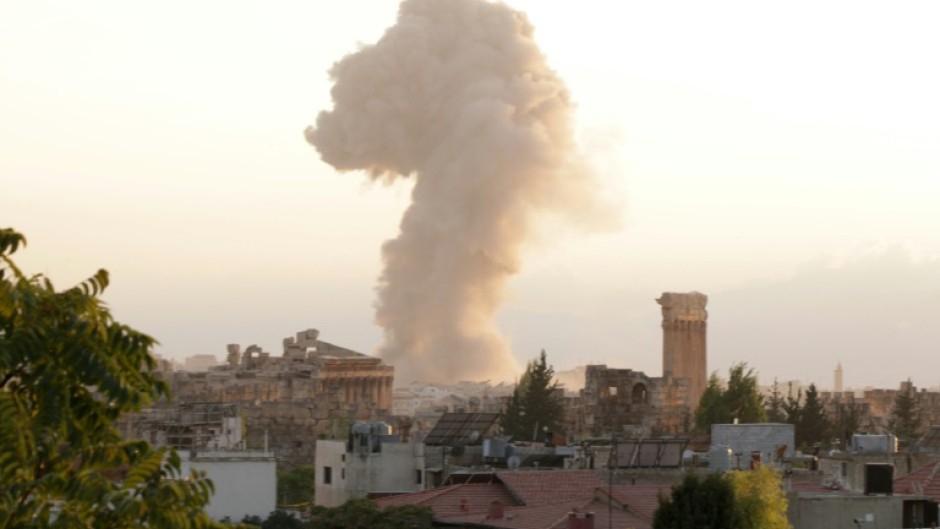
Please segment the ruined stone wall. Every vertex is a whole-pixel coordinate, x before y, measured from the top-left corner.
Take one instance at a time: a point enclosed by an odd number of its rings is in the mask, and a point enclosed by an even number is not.
[[[259,449],[267,445],[277,456],[280,464],[288,466],[312,465],[316,439],[327,439],[337,435],[344,439],[352,421],[389,421],[392,404],[393,368],[374,358],[318,340],[318,331],[310,329],[284,340],[284,355],[275,358],[253,344],[243,351],[237,344],[229,344],[226,364],[203,372],[160,372],[171,388],[172,401],[158,403],[155,410],[123,418],[121,428],[126,437],[147,439],[159,443],[180,435],[191,435],[193,449],[216,426],[205,424],[174,424],[172,420],[156,420],[155,417],[180,417],[180,408],[201,403],[216,403],[237,409],[244,423],[244,439],[248,448]]]
[[[357,405],[347,406],[335,399],[331,401],[296,401],[266,402],[242,408],[241,412],[246,426],[245,438],[247,449],[262,449],[267,442],[268,449],[276,455],[281,466],[289,467],[314,465],[316,441],[320,439],[347,440],[349,426],[356,421],[369,422],[388,421],[388,416],[383,412]]]
[[[586,366],[585,385],[578,399],[574,401],[581,411],[574,415],[574,424],[569,424],[569,429],[579,437],[603,437],[613,434],[633,436],[662,436],[683,434],[689,430],[691,414],[687,405],[689,386],[687,379],[649,377],[641,372],[628,369],[613,369],[603,365]]]
[[[692,410],[696,409],[707,384],[707,312],[705,308],[707,301],[707,296],[697,292],[683,294],[677,293],[664,293],[656,301],[662,306],[663,350],[663,377],[685,378],[689,380],[689,398],[688,405]]]

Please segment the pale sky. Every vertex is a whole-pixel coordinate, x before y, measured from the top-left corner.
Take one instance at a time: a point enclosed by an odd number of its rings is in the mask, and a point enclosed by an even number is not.
[[[545,226],[543,240],[531,246],[499,320],[522,366],[543,347],[558,370],[589,362],[661,374],[658,296],[661,292],[697,290],[710,295],[709,369],[722,371],[744,359],[766,379],[798,379],[830,387],[835,363],[842,361],[846,386],[894,387],[906,377],[922,388],[940,384],[936,315],[940,313],[940,73],[937,67],[939,5],[933,2],[556,2],[516,0],[508,4],[527,13],[550,64],[565,79],[578,106],[579,138],[611,198],[625,203],[621,228],[585,237]],[[303,139],[303,129],[330,104],[328,68],[346,54],[377,40],[394,21],[398,2],[374,0],[331,2],[68,2],[0,0],[0,224],[21,230],[30,244],[17,258],[27,271],[46,273],[64,288],[105,267],[113,274],[107,298],[117,318],[159,338],[165,357],[210,353],[223,358],[226,343],[257,344],[278,355],[282,338],[307,327],[318,327],[324,340],[370,353],[381,340],[372,309],[381,242],[394,236],[410,191],[407,183],[374,187],[360,174],[336,174]]]

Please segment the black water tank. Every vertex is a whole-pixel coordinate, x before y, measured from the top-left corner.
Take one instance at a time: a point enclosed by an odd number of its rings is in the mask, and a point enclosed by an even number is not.
[[[894,466],[892,464],[870,463],[865,465],[865,474],[864,495],[882,494],[893,495]]]

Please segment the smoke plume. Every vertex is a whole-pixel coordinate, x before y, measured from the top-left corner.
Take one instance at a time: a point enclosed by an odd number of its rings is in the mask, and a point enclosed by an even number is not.
[[[382,246],[384,265],[377,288],[376,321],[385,330],[380,355],[396,367],[398,382],[422,381],[441,382],[474,379],[506,380],[519,372],[508,343],[495,326],[494,317],[502,303],[507,279],[519,270],[522,244],[532,237],[532,219],[540,213],[564,213],[569,221],[583,221],[601,209],[594,179],[585,166],[573,140],[572,105],[563,81],[549,67],[533,39],[533,29],[525,15],[504,5],[476,0],[406,0],[400,6],[397,23],[376,43],[343,58],[331,68],[333,110],[321,112],[305,136],[325,161],[340,171],[367,170],[373,180],[415,179],[411,203],[401,221],[399,235]]]

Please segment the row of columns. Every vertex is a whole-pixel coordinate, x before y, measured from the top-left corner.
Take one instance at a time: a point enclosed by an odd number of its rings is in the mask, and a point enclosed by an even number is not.
[[[384,377],[343,377],[331,378],[323,382],[325,386],[338,387],[338,393],[346,403],[372,403],[379,409],[391,410],[392,406],[393,382],[393,377],[388,376]]]

